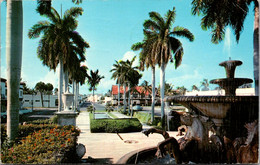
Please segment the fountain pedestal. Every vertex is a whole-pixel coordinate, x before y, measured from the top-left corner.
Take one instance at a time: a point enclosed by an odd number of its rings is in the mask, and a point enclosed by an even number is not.
[[[78,113],[73,110],[70,110],[70,106],[72,105],[74,99],[74,95],[72,93],[71,94],[67,88],[67,91],[62,95],[62,99],[64,107],[64,110],[56,113],[56,114],[58,117],[58,124],[62,126],[67,125],[71,125],[76,126],[76,118],[78,114]]]

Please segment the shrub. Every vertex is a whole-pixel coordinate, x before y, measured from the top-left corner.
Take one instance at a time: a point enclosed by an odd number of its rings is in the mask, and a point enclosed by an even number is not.
[[[145,123],[149,125],[157,126],[160,127],[161,118],[157,116],[156,115],[152,124],[151,119],[151,115],[150,113],[140,112],[135,112],[133,116],[138,119],[139,119],[140,122]]]
[[[106,111],[109,112],[114,111],[114,107],[109,103],[107,103],[105,107]]]
[[[87,112],[88,112],[92,113],[93,111],[93,105],[91,105],[87,107]]]
[[[108,119],[93,119],[93,114],[90,114],[90,129],[92,133],[104,132],[109,133],[121,133],[134,132],[138,132],[142,130],[142,125],[138,119],[134,118],[126,118]]]
[[[76,153],[77,136],[79,135],[79,130],[72,126],[65,126],[61,127],[56,125],[54,128],[47,128],[36,131],[23,138],[19,143],[15,143],[13,146],[5,147],[2,144],[1,154],[1,158],[3,163],[36,164],[48,164],[61,163],[76,162],[77,158]]]

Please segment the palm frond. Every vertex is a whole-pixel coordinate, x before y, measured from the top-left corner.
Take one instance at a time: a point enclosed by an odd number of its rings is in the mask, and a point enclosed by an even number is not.
[[[195,38],[193,34],[187,29],[183,27],[177,26],[175,28],[174,26],[173,32],[172,32],[169,34],[175,36],[175,35],[180,37],[184,37],[188,39],[188,40],[192,42],[193,40],[194,42],[194,38]]]

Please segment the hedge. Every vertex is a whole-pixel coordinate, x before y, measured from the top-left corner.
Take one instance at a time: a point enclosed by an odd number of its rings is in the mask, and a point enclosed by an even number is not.
[[[79,136],[80,131],[72,126],[63,126],[63,127],[55,125],[45,124],[47,125],[24,125],[19,127],[20,140],[11,145],[7,143],[6,139],[1,145],[1,159],[3,163],[20,164],[46,164],[67,163],[71,163],[79,161],[76,154],[77,136]],[[1,134],[5,136],[5,129],[7,129],[3,126],[1,127],[2,131]]]
[[[138,132],[142,131],[142,125],[138,119],[134,118],[126,118],[108,119],[93,119],[93,115],[94,114],[90,113],[90,131],[93,133],[98,133],[102,132],[111,133],[121,133],[134,132]]]

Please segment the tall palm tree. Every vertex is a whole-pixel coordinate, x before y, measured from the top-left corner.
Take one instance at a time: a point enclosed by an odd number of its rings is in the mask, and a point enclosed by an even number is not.
[[[120,62],[123,64],[124,68],[125,66],[124,72],[126,72],[125,79],[128,84],[128,91],[130,97],[131,90],[131,89],[137,85],[138,85],[139,81],[142,76],[143,75],[138,72],[138,68],[137,66],[133,66],[133,64],[136,58],[136,57],[135,55],[131,61],[128,60]],[[129,96],[128,98],[129,102],[128,100],[129,105],[128,112],[130,115],[130,98]],[[125,96],[124,98],[124,109],[126,109],[126,105]],[[124,91],[125,92],[125,88]],[[125,95],[125,93],[123,94]]]
[[[132,45],[131,49],[135,51],[142,49],[139,55],[139,60],[140,70],[143,71],[144,71],[145,66],[148,69],[150,67],[152,71],[152,97],[151,116],[151,122],[155,121],[154,120],[154,116],[155,100],[155,64],[156,66],[155,56],[152,52],[153,44],[154,39],[156,39],[156,36],[153,36],[149,31],[143,30],[144,35],[144,39],[142,42],[138,42]]]
[[[140,75],[138,71],[138,67],[133,67],[133,63],[134,63],[136,57],[134,57],[131,61],[127,60],[128,61],[116,61],[116,64],[113,64],[113,69],[110,70],[110,72],[113,72],[111,77],[112,79],[116,79],[118,85],[119,81],[121,83],[123,83],[124,91],[124,112],[126,112],[126,99],[125,95],[126,89],[126,83],[129,82],[132,87],[138,84],[139,80],[140,79],[142,75]]]
[[[62,103],[61,101],[62,89],[62,85],[63,71],[71,71],[75,69],[78,64],[77,62],[75,63],[74,61],[82,61],[86,58],[84,57],[85,49],[89,47],[89,44],[85,42],[83,38],[79,34],[79,33],[75,31],[77,27],[77,22],[76,18],[83,13],[83,9],[78,7],[73,7],[65,11],[65,12],[62,18],[55,9],[52,7],[50,13],[42,15],[46,17],[50,20],[48,21],[41,21],[34,25],[29,31],[28,36],[33,39],[39,37],[43,32],[43,35],[39,43],[37,51],[38,57],[42,60],[43,64],[47,66],[52,70],[56,70],[58,63],[59,65],[59,87],[58,85],[59,91],[59,96],[58,98],[59,102],[58,106],[58,110],[61,111],[61,107]]]
[[[141,83],[142,91],[145,95],[148,91],[149,94],[152,90],[151,87],[151,85],[149,85],[148,81],[144,80],[142,84]],[[145,103],[146,101],[146,96],[145,98]]]
[[[22,1],[7,0],[7,4],[6,25],[6,53],[7,75],[7,135],[10,140],[14,140],[18,136],[19,114],[20,105],[19,100],[19,92],[21,72],[22,58],[22,53],[23,31],[23,10]]]
[[[88,79],[87,81],[90,87],[89,86],[89,91],[92,91],[93,93],[93,103],[94,101],[94,91],[95,91],[97,86],[104,77],[105,76],[102,76],[98,74],[99,70],[97,68],[97,70],[93,72],[91,69],[90,74],[91,75],[87,74],[86,75],[87,79]]]
[[[69,77],[72,82],[73,82],[74,86],[74,95],[75,95],[74,103],[75,111],[78,107],[78,101],[79,87],[79,83],[81,86],[86,83],[85,82],[87,75],[87,69],[88,69],[87,67],[83,65],[83,66],[78,65],[78,68],[73,71],[75,72],[70,72],[70,73]]]
[[[165,69],[169,61],[174,63],[175,65],[175,69],[179,66],[181,65],[182,57],[184,53],[183,49],[182,44],[176,37],[184,37],[188,39],[189,41],[193,41],[194,40],[194,36],[193,35],[189,30],[179,26],[177,26],[172,29],[172,25],[175,21],[175,8],[172,9],[174,10],[170,10],[166,13],[165,17],[162,17],[159,13],[155,12],[151,12],[149,13],[150,19],[146,20],[145,21],[143,25],[144,26],[146,30],[151,32],[155,38],[153,38],[153,43],[152,52],[153,54],[154,52],[156,61],[160,67],[160,71],[161,101],[161,118],[163,119],[165,115],[164,108],[164,99],[165,77]]]
[[[204,0],[192,0],[192,11],[193,15],[202,15],[201,24],[202,29],[212,29],[212,39],[211,39],[213,43],[219,43],[224,39],[225,35],[225,28],[228,26],[232,27],[235,33],[237,42],[239,41],[240,35],[243,29],[244,21],[249,11],[249,7],[253,2],[254,8],[254,33],[253,31],[254,53],[253,57],[254,63],[254,71],[255,89],[255,93],[258,97],[259,93],[259,1],[257,0],[211,0],[212,1]]]

